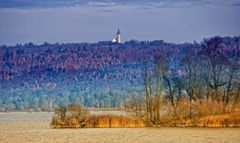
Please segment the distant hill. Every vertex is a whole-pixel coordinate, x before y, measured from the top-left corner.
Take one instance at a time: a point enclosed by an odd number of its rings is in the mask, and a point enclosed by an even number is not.
[[[195,49],[196,55],[205,47],[200,43],[185,43],[181,44],[167,43],[161,40],[153,41],[140,41],[132,40],[121,44],[117,44],[109,42],[89,43],[79,43],[53,44],[45,43],[41,45],[36,45],[29,43],[24,45],[8,46],[0,46],[0,111],[13,110],[23,110],[27,109],[50,110],[54,107],[59,105],[73,103],[81,103],[86,106],[103,107],[118,107],[133,94],[137,96],[143,96],[143,75],[144,62],[147,62],[148,69],[153,72],[154,68],[154,56],[162,51],[169,56],[175,58],[170,62],[176,66],[181,66],[181,61],[184,57],[184,52],[189,49]],[[223,44],[228,47],[237,46],[239,51],[240,37],[225,37],[221,39]]]

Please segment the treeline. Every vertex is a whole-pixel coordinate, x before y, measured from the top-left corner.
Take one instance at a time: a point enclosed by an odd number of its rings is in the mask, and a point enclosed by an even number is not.
[[[156,91],[162,100],[169,99],[172,106],[177,106],[179,100],[184,98],[193,102],[207,99],[219,102],[223,101],[226,107],[238,105],[239,99],[236,93],[239,86],[239,53],[240,37],[213,37],[215,38],[206,39],[201,43],[186,43],[182,44],[166,43],[162,41],[129,41],[122,44],[114,44],[109,42],[70,44],[50,44],[36,45],[29,43],[24,45],[8,46],[0,46],[0,111],[28,110],[45,111],[51,111],[56,107],[73,103],[80,104],[90,107],[121,107],[134,95],[136,99],[139,99],[147,93],[149,97],[149,102],[153,102],[151,98],[156,96]],[[144,84],[146,88],[142,88]]]
[[[146,121],[146,125],[151,126],[157,125],[180,126],[240,126],[240,55],[239,39],[236,39],[236,44],[226,45],[221,37],[213,37],[215,38],[205,39],[201,44],[201,48],[182,47],[182,49],[176,49],[170,50],[162,47],[161,51],[156,53],[154,57],[154,70],[149,70],[148,66],[148,61],[146,60],[143,74],[144,80],[144,96],[138,98],[133,95],[131,99],[124,105],[127,109],[135,113],[137,117],[142,118]]]
[[[154,51],[159,48],[157,45],[164,45],[171,46],[161,41],[146,42],[130,41],[123,44],[114,44],[109,42],[70,44],[50,44],[46,43],[42,45],[35,45],[31,43],[23,45],[9,46],[0,46],[0,80],[1,84],[0,89],[0,111],[27,110],[30,108],[36,110],[52,110],[52,107],[74,103],[84,104],[86,106],[104,107],[119,106],[125,97],[128,91],[132,89],[131,85],[134,85],[134,90],[140,94],[141,92],[141,88],[137,87],[138,82],[141,81],[141,70],[143,57],[153,55]]]

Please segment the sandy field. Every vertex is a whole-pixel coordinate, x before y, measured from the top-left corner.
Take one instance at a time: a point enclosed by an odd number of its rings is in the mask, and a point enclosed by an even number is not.
[[[20,113],[17,112],[13,113],[0,113],[0,143],[102,143],[167,143],[195,143],[217,143],[239,143],[240,139],[240,128],[168,128],[164,127],[160,128],[95,128],[73,129],[51,129],[49,125],[51,118],[53,114],[40,112],[41,113]]]

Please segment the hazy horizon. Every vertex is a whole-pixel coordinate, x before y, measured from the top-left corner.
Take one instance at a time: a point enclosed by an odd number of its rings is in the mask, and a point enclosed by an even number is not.
[[[200,41],[204,38],[212,37],[217,35],[222,36],[238,36],[240,33],[240,15],[238,11],[240,11],[240,2],[237,0],[231,0],[227,1],[221,0],[183,0],[179,1],[175,0],[152,0],[148,1],[144,0],[137,1],[135,0],[131,1],[103,0],[105,1],[93,0],[88,1],[82,0],[47,0],[32,2],[29,0],[13,0],[9,1],[5,0],[0,0],[0,45],[14,45],[18,43],[25,44],[23,43],[32,42],[36,44],[41,44],[45,42],[54,43],[65,43],[94,42],[103,41],[111,41],[115,35],[119,27],[121,30],[123,41],[134,39],[141,40],[163,40],[167,42],[181,43],[186,42]]]

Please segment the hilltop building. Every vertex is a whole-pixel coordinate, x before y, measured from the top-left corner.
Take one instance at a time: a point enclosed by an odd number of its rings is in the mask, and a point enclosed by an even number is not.
[[[119,34],[121,34],[119,29],[118,28],[117,35],[112,41],[114,43],[121,43],[121,35]]]

